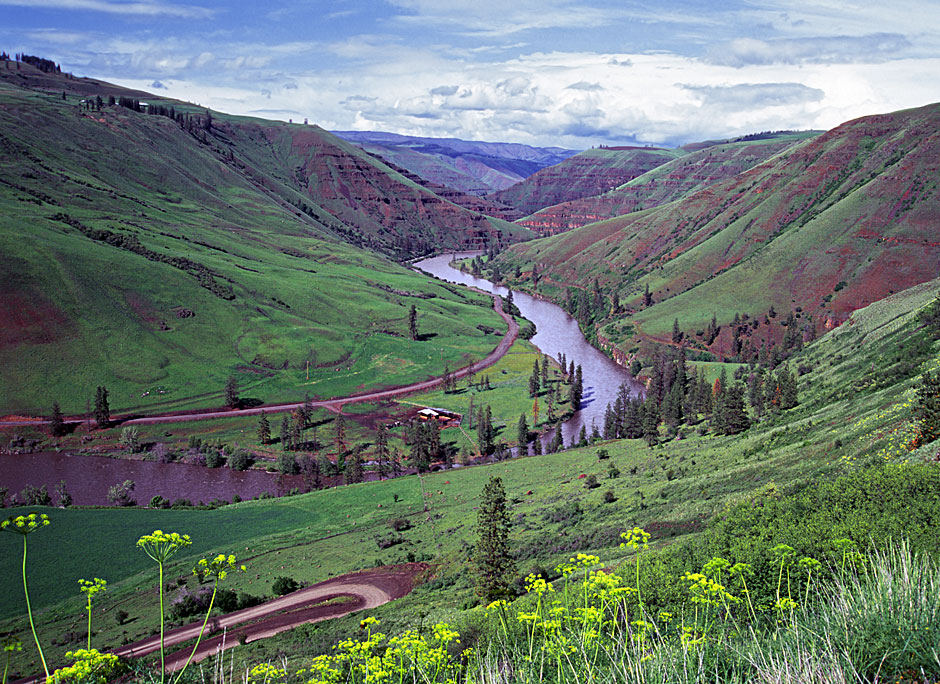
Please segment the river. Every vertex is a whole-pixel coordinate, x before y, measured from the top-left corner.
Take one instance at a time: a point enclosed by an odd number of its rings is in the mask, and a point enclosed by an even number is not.
[[[536,325],[537,333],[530,341],[542,351],[556,359],[563,352],[568,363],[581,364],[584,388],[581,409],[562,425],[565,444],[570,443],[572,436],[577,436],[584,425],[590,435],[593,423],[602,433],[606,406],[614,402],[620,386],[625,382],[631,389],[631,395],[640,392],[642,387],[627,370],[589,344],[580,330],[577,321],[556,305],[521,292],[513,291],[513,301],[524,317]],[[455,269],[450,264],[454,259],[473,256],[476,252],[471,253],[447,254],[421,260],[414,266],[445,281],[462,284],[505,297],[510,293],[506,287],[495,285],[489,281]]]
[[[275,495],[284,494],[287,488],[303,486],[298,476],[279,480],[276,475],[257,470],[236,472],[224,467],[213,469],[187,464],[166,464],[149,461],[133,461],[58,452],[44,452],[27,455],[0,455],[0,486],[8,488],[9,494],[18,493],[28,484],[39,487],[45,483],[55,502],[54,486],[63,479],[75,505],[106,505],[109,487],[129,479],[136,483],[132,495],[140,505],[146,505],[155,494],[171,500],[188,499],[194,503],[207,502],[215,498],[230,500],[235,494],[246,500],[265,492]],[[554,304],[514,291],[513,301],[524,317],[536,325],[537,333],[531,340],[541,351],[557,359],[560,352],[582,367],[584,389],[581,407],[562,427],[566,445],[584,426],[590,434],[593,423],[602,432],[606,406],[614,401],[622,383],[627,383],[635,394],[641,387],[628,372],[587,342],[574,319]],[[455,255],[448,254],[423,260],[415,264],[420,269],[445,281],[462,284],[506,297],[509,289],[454,269],[450,264]],[[474,253],[457,255],[471,257]]]

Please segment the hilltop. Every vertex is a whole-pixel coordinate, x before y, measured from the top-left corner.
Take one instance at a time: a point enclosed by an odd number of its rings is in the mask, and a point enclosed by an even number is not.
[[[515,143],[499,143],[461,140],[453,138],[431,138],[370,131],[333,131],[336,136],[357,144],[367,151],[430,182],[475,195],[482,195],[507,188],[525,179],[540,169],[557,164],[574,155],[577,151],[554,147],[537,147]]]
[[[541,235],[555,234],[573,228],[678,200],[719,181],[732,177],[749,169],[797,143],[814,136],[819,133],[780,133],[741,140],[697,144],[678,148],[686,154],[654,168],[618,187],[602,194],[569,201],[541,209],[517,222]]]
[[[938,164],[940,150],[940,105],[861,118],[797,143],[748,170],[670,203],[614,218],[507,250],[497,262],[503,274],[519,270],[519,283],[532,288],[534,267],[537,291],[561,301],[616,354],[631,355],[645,342],[671,343],[674,322],[688,345],[720,357],[739,355],[744,360],[784,338],[783,316],[792,334],[811,337],[841,324],[853,310],[936,276],[940,256]],[[579,306],[579,290],[595,288],[603,306]],[[731,320],[746,313],[749,319],[743,328]],[[713,336],[705,333],[714,316],[718,327]],[[789,311],[801,318],[791,326]]]
[[[387,257],[406,258],[436,248],[504,244],[525,234],[524,229],[467,209],[431,191],[354,146],[316,127],[231,116],[102,83],[8,61],[0,62],[0,315],[7,324],[0,336],[0,412],[46,412],[54,399],[68,412],[84,411],[98,384],[110,388],[114,410],[219,404],[224,379],[233,374],[252,400],[333,395],[440,374],[442,365],[485,355],[494,345],[477,326],[502,327],[485,298],[455,292],[397,265]],[[433,354],[408,338],[407,315],[413,303],[426,330],[435,332]]]
[[[504,190],[488,194],[489,199],[514,207],[525,216],[545,207],[581,198],[597,195],[618,187],[656,167],[684,155],[684,151],[658,148],[632,147],[603,147],[582,152],[562,162],[541,170],[524,180]]]

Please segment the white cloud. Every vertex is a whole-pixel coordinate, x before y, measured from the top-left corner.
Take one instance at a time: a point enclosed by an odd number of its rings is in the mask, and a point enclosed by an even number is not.
[[[166,16],[182,18],[208,18],[215,14],[216,10],[196,6],[172,4],[147,0],[120,2],[112,0],[0,0],[0,5],[24,7],[32,9],[43,8],[50,9],[91,11],[119,15],[154,16]]]

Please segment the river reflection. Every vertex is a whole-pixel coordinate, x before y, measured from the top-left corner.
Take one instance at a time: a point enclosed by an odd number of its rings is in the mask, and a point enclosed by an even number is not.
[[[179,463],[162,464],[157,462],[122,460],[99,456],[74,455],[63,452],[44,452],[24,455],[0,455],[0,485],[9,489],[8,496],[21,491],[27,485],[39,487],[45,484],[54,502],[58,502],[53,489],[63,479],[75,505],[108,505],[108,488],[129,479],[136,483],[132,495],[139,505],[147,505],[151,498],[158,495],[170,500],[187,499],[196,504],[217,499],[230,500],[236,495],[246,500],[265,493],[273,495],[285,494],[292,487],[302,487],[302,478],[298,476],[284,477],[258,470],[236,471],[224,467],[211,469],[201,466]]]

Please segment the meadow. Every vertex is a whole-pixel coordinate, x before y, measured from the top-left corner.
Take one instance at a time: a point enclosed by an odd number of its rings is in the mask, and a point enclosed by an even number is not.
[[[269,593],[274,576],[286,575],[308,583],[356,569],[421,559],[435,564],[434,577],[408,596],[374,611],[389,632],[456,619],[477,603],[465,560],[472,554],[479,493],[492,474],[503,479],[512,507],[512,544],[520,577],[554,567],[577,553],[597,554],[614,567],[633,555],[620,547],[620,533],[637,525],[649,531],[660,575],[651,569],[647,601],[671,601],[670,593],[654,589],[669,586],[676,566],[692,573],[708,549],[703,540],[728,545],[713,516],[739,501],[746,513],[762,497],[796,507],[801,492],[842,473],[859,492],[911,485],[904,494],[864,498],[876,509],[856,509],[842,518],[859,526],[837,529],[824,517],[816,524],[813,542],[821,546],[833,539],[826,531],[851,536],[862,547],[870,534],[912,537],[919,546],[927,531],[924,491],[932,471],[915,464],[932,456],[931,445],[909,452],[904,437],[912,418],[910,397],[919,374],[937,364],[938,347],[916,321],[916,312],[935,295],[936,282],[856,313],[851,322],[807,347],[794,361],[809,368],[800,379],[800,405],[771,416],[737,437],[688,435],[651,449],[638,439],[603,442],[558,453],[348,486],[279,499],[245,502],[211,511],[173,510],[47,510],[53,524],[31,537],[31,591],[41,633],[60,644],[50,650],[57,659],[80,635],[84,615],[75,580],[104,575],[112,585],[99,603],[97,643],[118,643],[150,634],[154,628],[154,571],[132,542],[155,528],[190,533],[195,545],[175,560],[170,576],[185,575],[199,554],[234,552],[249,571],[232,579],[230,587],[247,593]],[[251,643],[235,650],[244,663],[290,651],[296,664],[356,629],[358,616],[298,629],[266,642]],[[7,611],[1,629],[22,628],[23,607],[15,580],[7,579],[0,590],[0,603]],[[766,549],[800,534],[800,528],[761,528],[768,536],[752,546]],[[411,522],[399,543],[382,549],[380,543],[398,517]],[[874,465],[911,461],[907,474],[868,475]],[[19,570],[14,552],[0,557],[0,577],[15,578]],[[118,626],[112,616],[118,605],[132,616],[129,622]],[[588,490],[584,480],[593,473],[601,486]],[[807,525],[805,504],[800,504],[800,524]],[[911,510],[923,511],[906,522]]]

